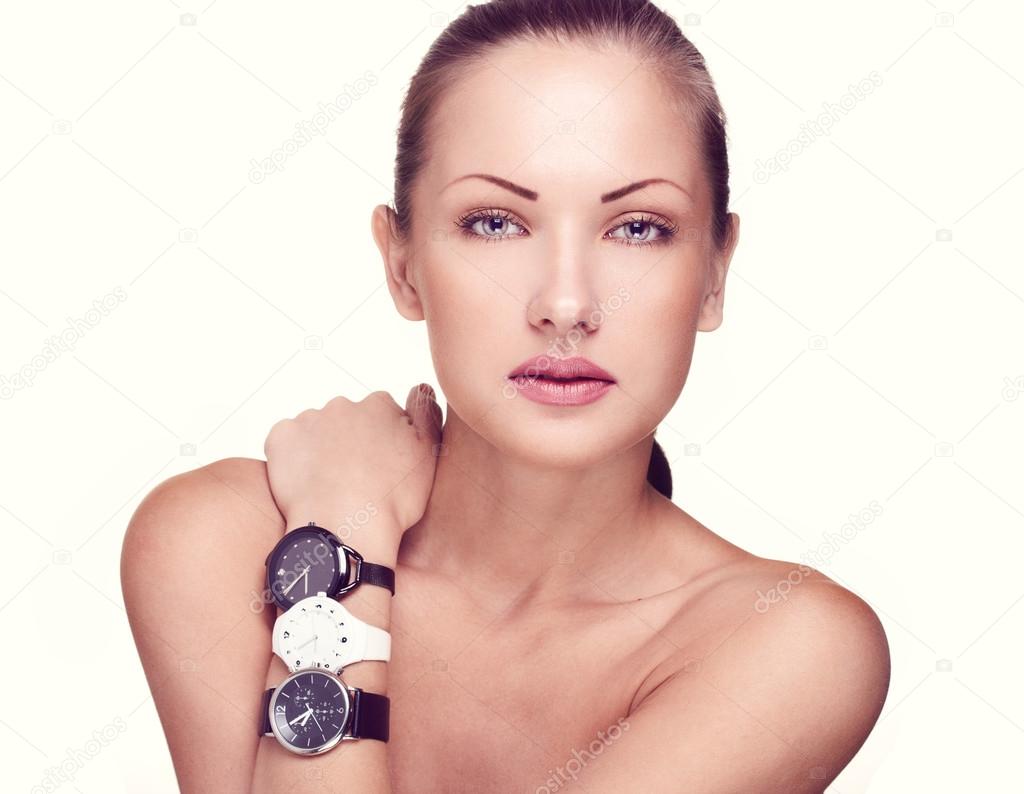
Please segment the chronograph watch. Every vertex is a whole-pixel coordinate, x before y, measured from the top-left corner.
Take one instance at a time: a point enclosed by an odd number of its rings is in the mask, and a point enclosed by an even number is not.
[[[278,686],[264,691],[260,711],[260,735],[273,735],[281,745],[291,752],[302,755],[314,755],[328,751],[344,740],[373,739],[387,742],[389,738],[389,720],[390,702],[388,697],[347,686],[340,677],[328,672],[306,669],[292,674]]]
[[[344,594],[364,583],[387,588],[394,596],[395,588],[395,571],[386,566],[366,561],[356,550],[344,544],[329,530],[310,522],[307,526],[300,527],[285,534],[266,557],[266,587],[277,606],[286,611],[302,600],[321,592],[331,599]]]

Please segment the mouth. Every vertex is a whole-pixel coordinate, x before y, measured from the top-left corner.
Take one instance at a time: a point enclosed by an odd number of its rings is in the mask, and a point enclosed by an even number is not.
[[[518,383],[539,381],[548,383],[565,385],[584,384],[594,381],[606,383],[616,383],[615,378],[603,368],[583,357],[575,357],[567,359],[557,359],[542,355],[530,359],[522,363],[508,375],[509,379]]]

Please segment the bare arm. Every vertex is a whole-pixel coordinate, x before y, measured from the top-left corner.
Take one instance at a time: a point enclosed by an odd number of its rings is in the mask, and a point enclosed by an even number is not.
[[[235,458],[221,460],[165,480],[148,494],[132,516],[123,541],[121,561],[121,584],[129,621],[182,793],[214,791],[247,794],[257,749],[258,694],[265,680],[270,657],[271,613],[259,603],[265,554],[283,534],[283,521],[271,497],[262,460]]]
[[[292,794],[357,791],[366,794],[390,794],[391,790],[387,742],[370,739],[343,742],[325,754],[311,758],[299,756],[281,747],[274,737],[260,738],[250,790],[255,794],[266,792],[288,792]],[[381,587],[360,586],[344,597],[343,603],[354,615],[370,624],[390,631],[391,594]],[[387,662],[361,661],[345,667],[340,676],[348,686],[388,696]],[[357,542],[348,541],[370,562],[396,567],[397,544],[389,539],[401,534],[388,531],[364,533]],[[267,687],[276,686],[289,674],[276,655],[268,673]],[[287,527],[293,528],[318,519],[311,514],[288,520]]]
[[[386,392],[373,393],[357,404],[339,396],[320,409],[305,411],[293,420],[284,420],[273,427],[265,445],[270,490],[290,530],[312,521],[334,531],[368,561],[395,569],[402,533],[422,516],[432,484],[441,429],[439,406],[414,388],[409,394],[404,412]],[[388,743],[370,738],[343,742],[321,756],[301,757],[282,747],[272,736],[261,738],[252,778],[252,792],[288,792],[357,791],[367,794],[391,794]],[[344,604],[357,617],[374,626],[390,631],[392,594],[380,587],[360,586],[343,597]],[[388,696],[387,662],[363,661],[348,666],[340,673],[345,685]],[[284,664],[275,657],[268,672],[267,686],[277,686],[287,674]]]

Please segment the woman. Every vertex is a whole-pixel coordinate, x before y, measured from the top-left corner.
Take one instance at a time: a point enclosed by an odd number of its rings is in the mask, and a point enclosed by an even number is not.
[[[122,581],[129,616],[183,791],[335,791],[820,792],[854,756],[879,715],[889,683],[889,655],[882,625],[864,601],[807,566],[755,556],[721,538],[671,502],[671,477],[653,431],[677,400],[687,377],[697,331],[713,331],[722,321],[725,276],[738,239],[739,218],[729,211],[724,115],[702,58],[669,17],[643,0],[497,0],[467,9],[435,42],[409,87],[399,131],[394,207],[376,206],[371,223],[395,306],[405,319],[426,321],[437,377],[448,400],[445,422],[430,390],[412,389],[403,410],[383,391],[355,403],[343,397],[275,425],[266,441],[267,462],[230,458],[172,478],[150,492],[133,517],[123,546]],[[391,700],[391,740],[348,742],[316,758],[302,757],[257,734],[262,691],[280,684],[289,672],[270,647],[277,608],[259,599],[266,555],[285,533],[312,521],[335,532],[366,559],[396,570],[396,593],[359,586],[343,602],[358,618],[392,633],[391,661],[361,661],[344,668],[344,681]]]

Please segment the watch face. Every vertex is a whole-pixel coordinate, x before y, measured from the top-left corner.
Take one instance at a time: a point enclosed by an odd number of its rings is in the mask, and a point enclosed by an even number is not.
[[[278,543],[267,558],[267,583],[274,601],[284,610],[303,599],[323,592],[334,595],[339,585],[347,576],[347,559],[339,559],[337,546],[332,542],[330,532],[317,527],[302,527],[286,534]]]
[[[350,694],[340,678],[328,673],[312,670],[305,670],[289,676],[275,691],[269,706],[271,710],[271,728],[274,734],[287,749],[300,754],[314,754],[324,752],[334,747],[341,741],[351,710]]]
[[[276,619],[273,635],[273,651],[294,671],[306,668],[320,668],[338,673],[351,657],[357,623],[348,611],[338,601],[321,593],[301,600]]]

